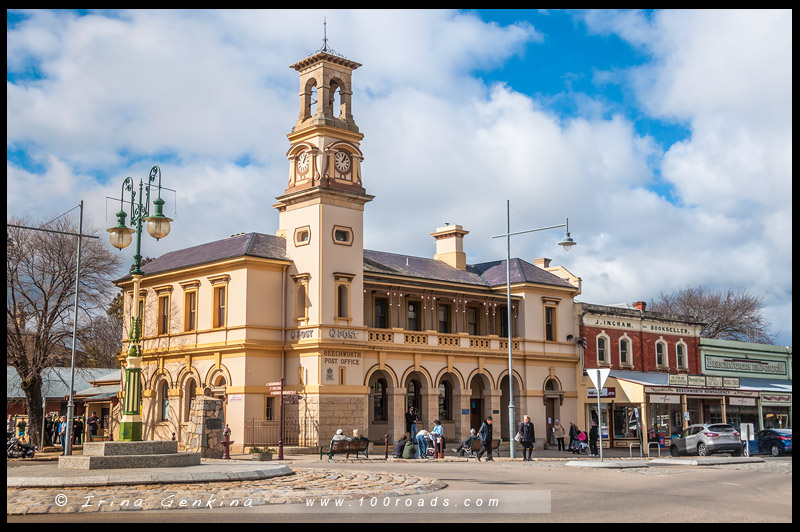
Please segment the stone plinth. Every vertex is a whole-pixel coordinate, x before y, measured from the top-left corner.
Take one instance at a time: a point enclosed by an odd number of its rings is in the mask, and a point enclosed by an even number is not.
[[[84,470],[175,467],[182,467],[200,465],[202,456],[198,453],[177,453],[178,446],[176,441],[150,441],[128,442],[118,441],[114,442],[93,442],[85,443],[83,449],[83,455],[69,456],[59,456],[58,469]]]

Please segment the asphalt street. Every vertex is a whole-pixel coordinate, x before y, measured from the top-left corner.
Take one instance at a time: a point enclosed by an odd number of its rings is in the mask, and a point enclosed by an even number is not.
[[[197,509],[133,510],[86,513],[8,516],[8,522],[195,522],[214,523],[235,522],[425,522],[561,522],[565,523],[630,522],[720,522],[739,523],[792,521],[792,458],[765,458],[763,463],[698,466],[675,465],[626,469],[569,468],[564,461],[527,462],[500,460],[491,463],[432,461],[370,461],[354,463],[313,459],[295,460],[291,466],[308,472],[316,469],[370,478],[383,474],[423,477],[446,483],[445,488],[417,495],[395,496],[389,491],[367,491],[337,500],[334,496],[323,506],[322,500],[307,500],[302,503],[228,507],[222,504],[228,487],[223,483],[203,487],[214,494],[214,509]],[[27,465],[9,462],[9,477],[12,469]]]

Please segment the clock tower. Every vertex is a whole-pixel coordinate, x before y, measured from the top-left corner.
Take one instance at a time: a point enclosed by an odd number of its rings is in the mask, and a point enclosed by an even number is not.
[[[288,135],[290,147],[287,153],[289,172],[287,187],[274,206],[279,212],[279,235],[285,236],[287,255],[294,261],[287,288],[289,293],[288,326],[303,327],[327,326],[340,327],[363,327],[363,206],[374,198],[364,190],[361,169],[362,155],[360,144],[362,138],[352,113],[352,73],[360,64],[324,49],[290,66],[300,74],[299,118]]]

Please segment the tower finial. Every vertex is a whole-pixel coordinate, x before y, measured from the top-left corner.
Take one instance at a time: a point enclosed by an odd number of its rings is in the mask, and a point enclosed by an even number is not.
[[[327,52],[327,28],[326,17],[324,17],[324,30],[323,49],[321,49],[325,52]]]

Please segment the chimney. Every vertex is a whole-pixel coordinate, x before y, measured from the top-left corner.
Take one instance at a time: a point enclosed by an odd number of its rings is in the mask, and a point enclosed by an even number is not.
[[[437,228],[435,232],[430,234],[436,241],[436,252],[433,259],[444,262],[457,269],[462,270],[466,270],[466,255],[463,250],[463,237],[470,231],[464,231],[462,226],[446,224],[446,226]]]
[[[541,269],[546,269],[550,267],[551,259],[549,258],[536,258],[538,259],[534,259],[533,264],[537,267]]]
[[[632,304],[633,307],[638,310],[642,312],[646,311],[646,302],[642,301],[637,301]]]

